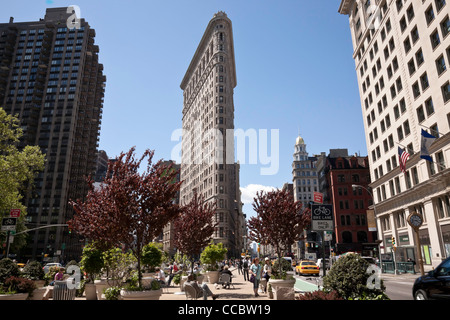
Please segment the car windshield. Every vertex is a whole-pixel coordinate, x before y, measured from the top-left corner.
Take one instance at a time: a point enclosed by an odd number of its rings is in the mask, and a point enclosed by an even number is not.
[[[311,265],[316,266],[316,264],[312,262],[302,262],[302,265]]]

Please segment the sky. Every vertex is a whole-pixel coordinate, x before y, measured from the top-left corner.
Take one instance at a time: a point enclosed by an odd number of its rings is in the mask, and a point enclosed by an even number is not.
[[[107,77],[99,149],[106,151],[109,157],[113,158],[135,146],[137,155],[141,155],[145,149],[155,150],[155,160],[172,158],[173,151],[181,141],[172,139],[172,134],[182,127],[183,94],[180,85],[210,19],[219,11],[224,11],[232,21],[237,79],[237,85],[234,91],[235,128],[268,133],[268,142],[274,136],[276,142],[268,147],[272,162],[268,164],[262,156],[258,156],[256,163],[250,163],[249,154],[241,158],[240,182],[244,212],[249,217],[255,214],[251,204],[256,191],[282,187],[285,182],[292,183],[292,164],[295,141],[299,133],[305,141],[310,156],[338,148],[347,148],[350,154],[367,155],[366,143],[349,26],[348,17],[337,12],[341,0],[314,1],[300,0],[169,0],[162,1],[148,0],[117,1],[113,0],[16,0],[3,2],[0,14],[0,23],[7,23],[12,16],[15,22],[35,21],[44,17],[46,8],[78,5],[82,17],[96,30],[95,43],[100,47],[99,60],[104,66],[104,73]],[[270,166],[275,169],[268,175],[262,172]],[[263,156],[265,150],[258,147]],[[264,141],[259,134],[258,142]]]

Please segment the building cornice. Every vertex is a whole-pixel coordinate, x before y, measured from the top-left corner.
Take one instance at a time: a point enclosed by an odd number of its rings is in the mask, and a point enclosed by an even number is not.
[[[348,15],[350,12],[351,7],[352,9],[352,4],[353,4],[355,0],[342,0],[339,7],[338,11],[340,14],[344,14]]]

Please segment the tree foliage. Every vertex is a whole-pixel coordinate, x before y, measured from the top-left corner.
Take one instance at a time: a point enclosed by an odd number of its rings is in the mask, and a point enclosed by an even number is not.
[[[214,244],[211,240],[211,242],[203,251],[200,258],[202,263],[208,265],[208,269],[211,271],[216,270],[218,270],[218,262],[224,259],[227,252],[227,249],[223,247],[223,243]]]
[[[309,209],[303,209],[300,201],[295,202],[292,194],[287,190],[275,190],[267,192],[258,192],[254,200],[253,205],[254,211],[258,214],[254,217],[251,217],[248,222],[249,234],[249,239],[257,242],[272,245],[275,249],[280,259],[283,252],[287,250],[289,246],[303,238],[303,232],[310,222],[310,213]],[[283,273],[279,264],[279,274]]]
[[[177,219],[174,222],[174,245],[180,252],[190,257],[191,260],[200,255],[202,249],[208,245],[212,237],[216,224],[214,224],[213,218],[215,213],[216,205],[209,202],[205,202],[202,196],[200,196],[196,193],[190,202],[181,208],[181,212]],[[193,263],[191,263],[191,268],[193,269]]]
[[[124,245],[131,250],[138,262],[139,284],[141,286],[141,259],[143,247],[161,234],[165,225],[177,217],[180,211],[178,206],[173,201],[180,187],[181,182],[174,182],[178,172],[163,164],[161,160],[156,163],[152,162],[154,151],[146,150],[141,158],[135,159],[135,148],[133,147],[126,153],[121,153],[117,160],[109,163],[106,177],[103,183],[95,190],[92,180],[88,179],[90,186],[86,201],[69,201],[74,208],[75,213],[73,218],[70,222],[75,232],[93,241],[101,241],[108,244],[112,247],[120,247]],[[147,158],[146,170],[141,174],[139,170],[141,163]]]
[[[383,299],[387,298],[384,294],[385,289],[386,289],[381,279],[380,281],[380,289],[372,288],[374,289],[368,288],[367,281],[371,275],[368,271],[369,263],[363,259],[357,254],[347,254],[336,261],[331,269],[324,278],[324,290],[331,291],[336,291],[343,299]]]
[[[154,271],[155,267],[156,267],[161,264],[163,256],[163,251],[159,248],[158,244],[153,243],[149,243],[143,247],[142,256],[142,264],[146,266],[152,271]]]
[[[0,204],[0,219],[10,212],[11,209],[21,209],[21,215],[17,227],[18,232],[24,230],[23,220],[26,213],[26,208],[22,202],[24,195],[38,172],[44,170],[45,157],[41,152],[38,146],[26,146],[21,150],[18,149],[17,145],[23,134],[22,130],[19,126],[19,120],[15,117],[6,113],[4,109],[0,108]],[[19,247],[25,244],[24,235],[16,237],[13,246]]]

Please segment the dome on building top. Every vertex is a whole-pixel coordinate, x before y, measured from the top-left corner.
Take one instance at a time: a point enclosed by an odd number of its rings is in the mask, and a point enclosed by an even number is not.
[[[306,144],[305,143],[302,137],[299,135],[296,140],[296,145],[302,144]]]

